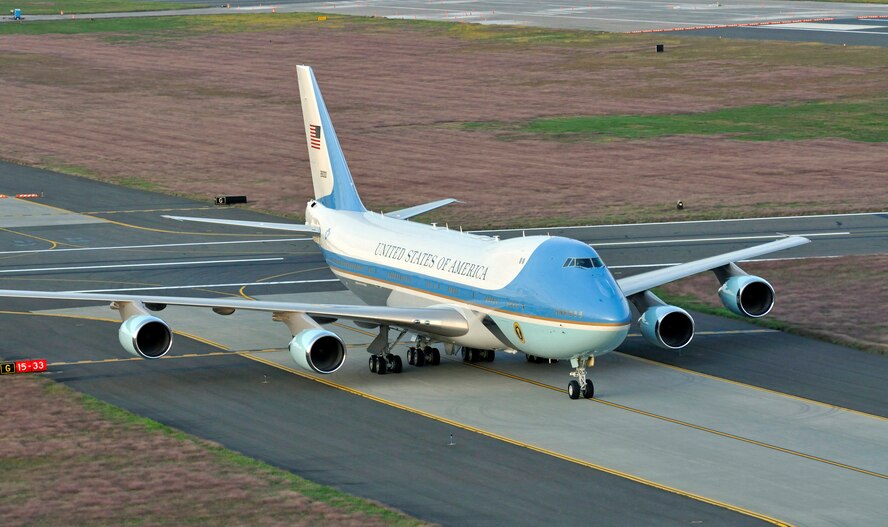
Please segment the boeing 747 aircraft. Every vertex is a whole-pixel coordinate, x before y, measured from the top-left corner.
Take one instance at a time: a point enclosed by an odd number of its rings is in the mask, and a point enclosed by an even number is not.
[[[564,237],[530,236],[505,240],[407,221],[412,217],[456,201],[447,199],[384,214],[368,211],[360,200],[311,67],[298,65],[297,73],[315,197],[307,203],[305,225],[166,216],[171,219],[311,233],[333,273],[367,305],[327,305],[233,299],[0,290],[0,296],[111,302],[123,321],[119,331],[119,343],[132,355],[154,360],[163,356],[172,348],[172,333],[168,324],[153,314],[168,305],[204,307],[226,316],[240,309],[266,311],[290,329],[289,351],[295,361],[307,371],[330,375],[343,367],[347,349],[340,337],[322,326],[342,318],[379,332],[368,348],[370,371],[379,374],[401,372],[402,360],[393,349],[409,333],[414,341],[407,351],[407,362],[415,367],[440,363],[439,343],[447,354],[461,353],[467,361],[493,360],[496,350],[523,353],[532,361],[550,359],[569,360],[573,369],[567,391],[571,399],[594,397],[594,388],[586,373],[596,358],[617,348],[628,335],[631,319],[630,305],[636,307],[641,335],[653,344],[676,351],[688,345],[694,334],[694,321],[684,309],[664,303],[650,291],[654,287],[706,271],[713,271],[722,284],[717,295],[732,312],[749,317],[764,317],[774,305],[775,291],[765,279],[745,273],[734,263],[810,242],[806,238],[791,236],[757,246],[616,280],[592,246]]]

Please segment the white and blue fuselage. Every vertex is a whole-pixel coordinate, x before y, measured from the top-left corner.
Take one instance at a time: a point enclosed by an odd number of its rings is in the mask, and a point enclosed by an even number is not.
[[[579,241],[559,237],[535,236],[501,240],[387,217],[379,213],[330,209],[318,201],[310,201],[306,211],[306,221],[321,233],[315,239],[333,273],[353,292],[368,304],[395,307],[427,307],[446,306],[458,309],[469,322],[469,331],[461,336],[436,339],[472,348],[517,350],[538,357],[561,359],[604,354],[616,348],[627,337],[630,321],[630,309],[614,278],[591,247]]]

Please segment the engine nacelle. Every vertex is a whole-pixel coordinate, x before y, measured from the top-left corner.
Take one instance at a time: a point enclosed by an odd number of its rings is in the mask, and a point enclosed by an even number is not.
[[[694,335],[694,322],[691,316],[683,309],[668,305],[659,305],[650,307],[644,311],[638,322],[642,336],[651,343],[666,349],[675,350],[685,347],[692,339]]]
[[[346,357],[346,347],[342,340],[335,333],[322,329],[312,328],[303,330],[294,337],[289,344],[289,351],[294,360],[303,368],[309,371],[325,374],[335,373],[343,364]]]
[[[742,275],[728,278],[723,284],[718,291],[719,296],[724,306],[735,314],[748,317],[757,318],[766,315],[774,306],[775,293],[771,285],[762,278],[751,275]]]
[[[168,325],[162,320],[156,317],[148,315],[135,315],[124,321],[119,328],[118,335],[120,343],[125,350],[134,356],[150,359],[156,359],[162,357],[170,350],[172,343],[172,333]]]

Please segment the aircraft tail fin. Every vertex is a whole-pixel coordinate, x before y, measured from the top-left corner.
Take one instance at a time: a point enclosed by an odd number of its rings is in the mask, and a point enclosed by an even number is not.
[[[339,210],[366,211],[356,189],[311,67],[300,64],[297,68],[297,73],[305,131],[311,167],[315,198],[326,207]]]

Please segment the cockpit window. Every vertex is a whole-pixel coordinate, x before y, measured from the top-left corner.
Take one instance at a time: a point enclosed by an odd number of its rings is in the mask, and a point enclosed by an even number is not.
[[[604,266],[604,265],[601,259],[597,257],[591,258],[568,258],[564,264],[565,268],[571,267],[584,268],[600,268]]]

